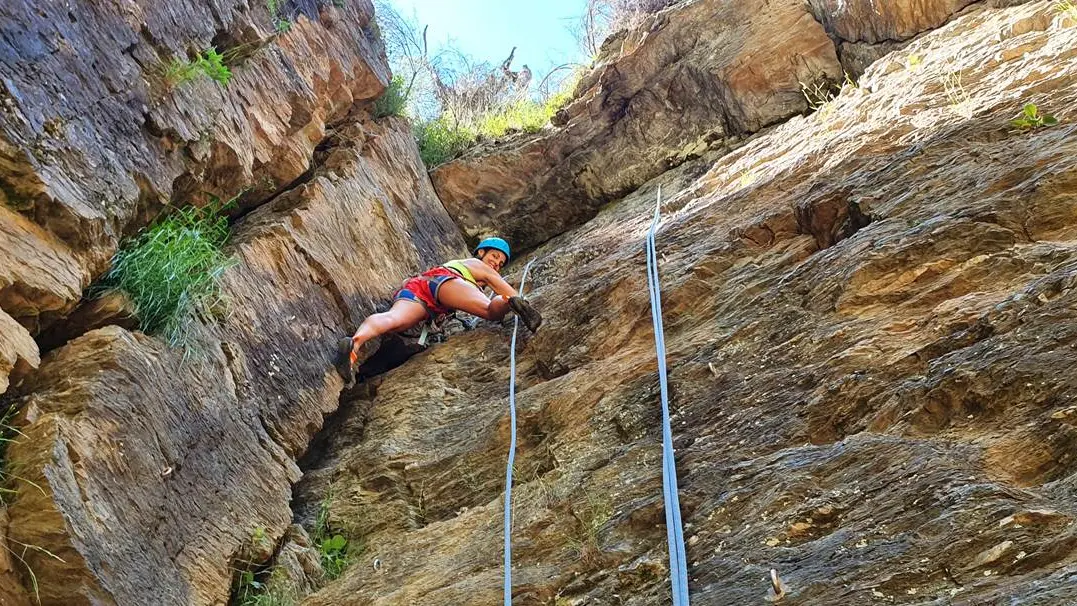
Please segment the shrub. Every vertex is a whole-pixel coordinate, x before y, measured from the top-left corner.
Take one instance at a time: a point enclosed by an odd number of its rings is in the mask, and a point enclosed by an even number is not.
[[[399,76],[393,76],[388,86],[383,93],[374,103],[374,117],[379,118],[387,116],[404,116],[408,98],[406,87],[403,77]]]
[[[114,255],[110,268],[104,277],[102,288],[124,290],[132,300],[141,327],[144,331],[161,335],[172,346],[184,344],[190,322],[198,315],[205,317],[221,302],[220,277],[234,261],[221,251],[229,236],[228,219],[220,213],[231,204],[215,202],[203,208],[189,207],[177,210],[152,227],[144,230]]]
[[[431,120],[416,124],[414,130],[420,153],[423,162],[428,168],[432,168],[457,156],[475,141],[475,134],[468,129],[453,122],[449,117],[443,115]]]
[[[1058,124],[1058,120],[1053,115],[1040,113],[1038,108],[1035,104],[1029,103],[1024,106],[1021,114],[1018,118],[1011,121],[1012,125],[1023,130],[1039,128]]]

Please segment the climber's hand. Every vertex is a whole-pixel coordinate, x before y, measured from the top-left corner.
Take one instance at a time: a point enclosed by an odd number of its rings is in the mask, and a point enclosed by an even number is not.
[[[507,299],[510,307],[524,323],[530,332],[534,333],[541,325],[543,321],[541,315],[527,300],[520,296],[514,296]]]

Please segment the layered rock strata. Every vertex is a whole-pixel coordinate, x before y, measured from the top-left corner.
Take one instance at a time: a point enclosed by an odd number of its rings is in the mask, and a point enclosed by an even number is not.
[[[388,80],[384,54],[371,27],[373,6],[365,0],[338,7],[333,3],[303,3],[303,13],[291,3],[255,3],[227,0],[211,3],[184,1],[149,7],[133,2],[104,3],[6,2],[0,8],[0,223],[0,322],[13,317],[24,329],[0,331],[0,375],[7,377],[14,354],[29,367],[36,365],[37,351],[29,351],[26,339],[69,313],[91,281],[103,271],[122,238],[142,227],[167,204],[200,204],[214,196],[226,200],[242,193],[242,207],[258,204],[309,170],[313,149],[325,138],[328,125],[345,117],[358,101],[376,98]],[[225,86],[196,70],[184,77],[177,74],[215,48],[232,74]],[[281,7],[271,15],[268,6]]]
[[[50,354],[19,389],[23,436],[8,448],[8,466],[20,470],[18,495],[10,508],[12,539],[47,550],[63,562],[34,550],[26,559],[39,578],[42,604],[218,604],[226,601],[234,570],[251,566],[250,543],[256,534],[274,543],[291,523],[290,486],[301,476],[295,463],[327,414],[336,409],[342,382],[331,365],[333,339],[347,333],[407,275],[447,257],[462,254],[462,239],[433,193],[405,122],[394,119],[387,124],[363,123],[342,128],[314,178],[245,216],[235,227],[230,250],[238,262],[224,277],[227,310],[217,323],[201,327],[190,352],[170,348],[158,340],[114,325],[91,331]]]

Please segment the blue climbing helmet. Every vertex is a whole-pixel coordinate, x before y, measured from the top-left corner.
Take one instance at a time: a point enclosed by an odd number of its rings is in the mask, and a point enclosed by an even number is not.
[[[492,249],[500,251],[506,255],[506,260],[511,259],[511,254],[509,244],[503,239],[495,237],[482,239],[473,251],[473,254],[477,254],[481,249]]]

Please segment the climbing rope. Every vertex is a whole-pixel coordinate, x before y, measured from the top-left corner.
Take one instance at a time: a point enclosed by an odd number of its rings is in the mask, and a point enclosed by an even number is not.
[[[505,606],[511,606],[512,601],[511,588],[511,518],[513,469],[515,458],[517,435],[517,426],[515,400],[516,366],[516,350],[517,334],[520,322],[519,317],[515,315],[510,350],[510,373],[509,396],[510,422],[511,431],[510,446],[506,471],[506,485],[504,511],[504,602]],[[535,259],[533,258],[526,264],[521,279],[519,295],[523,297],[525,284],[528,272]]]
[[[689,606],[686,560],[682,525],[680,513],[676,472],[669,412],[665,343],[662,316],[660,285],[657,268],[657,257],[655,243],[655,233],[660,219],[661,205],[661,188],[659,185],[654,217],[647,235],[646,252],[649,290],[658,364],[663,428],[663,486],[673,606]]]

